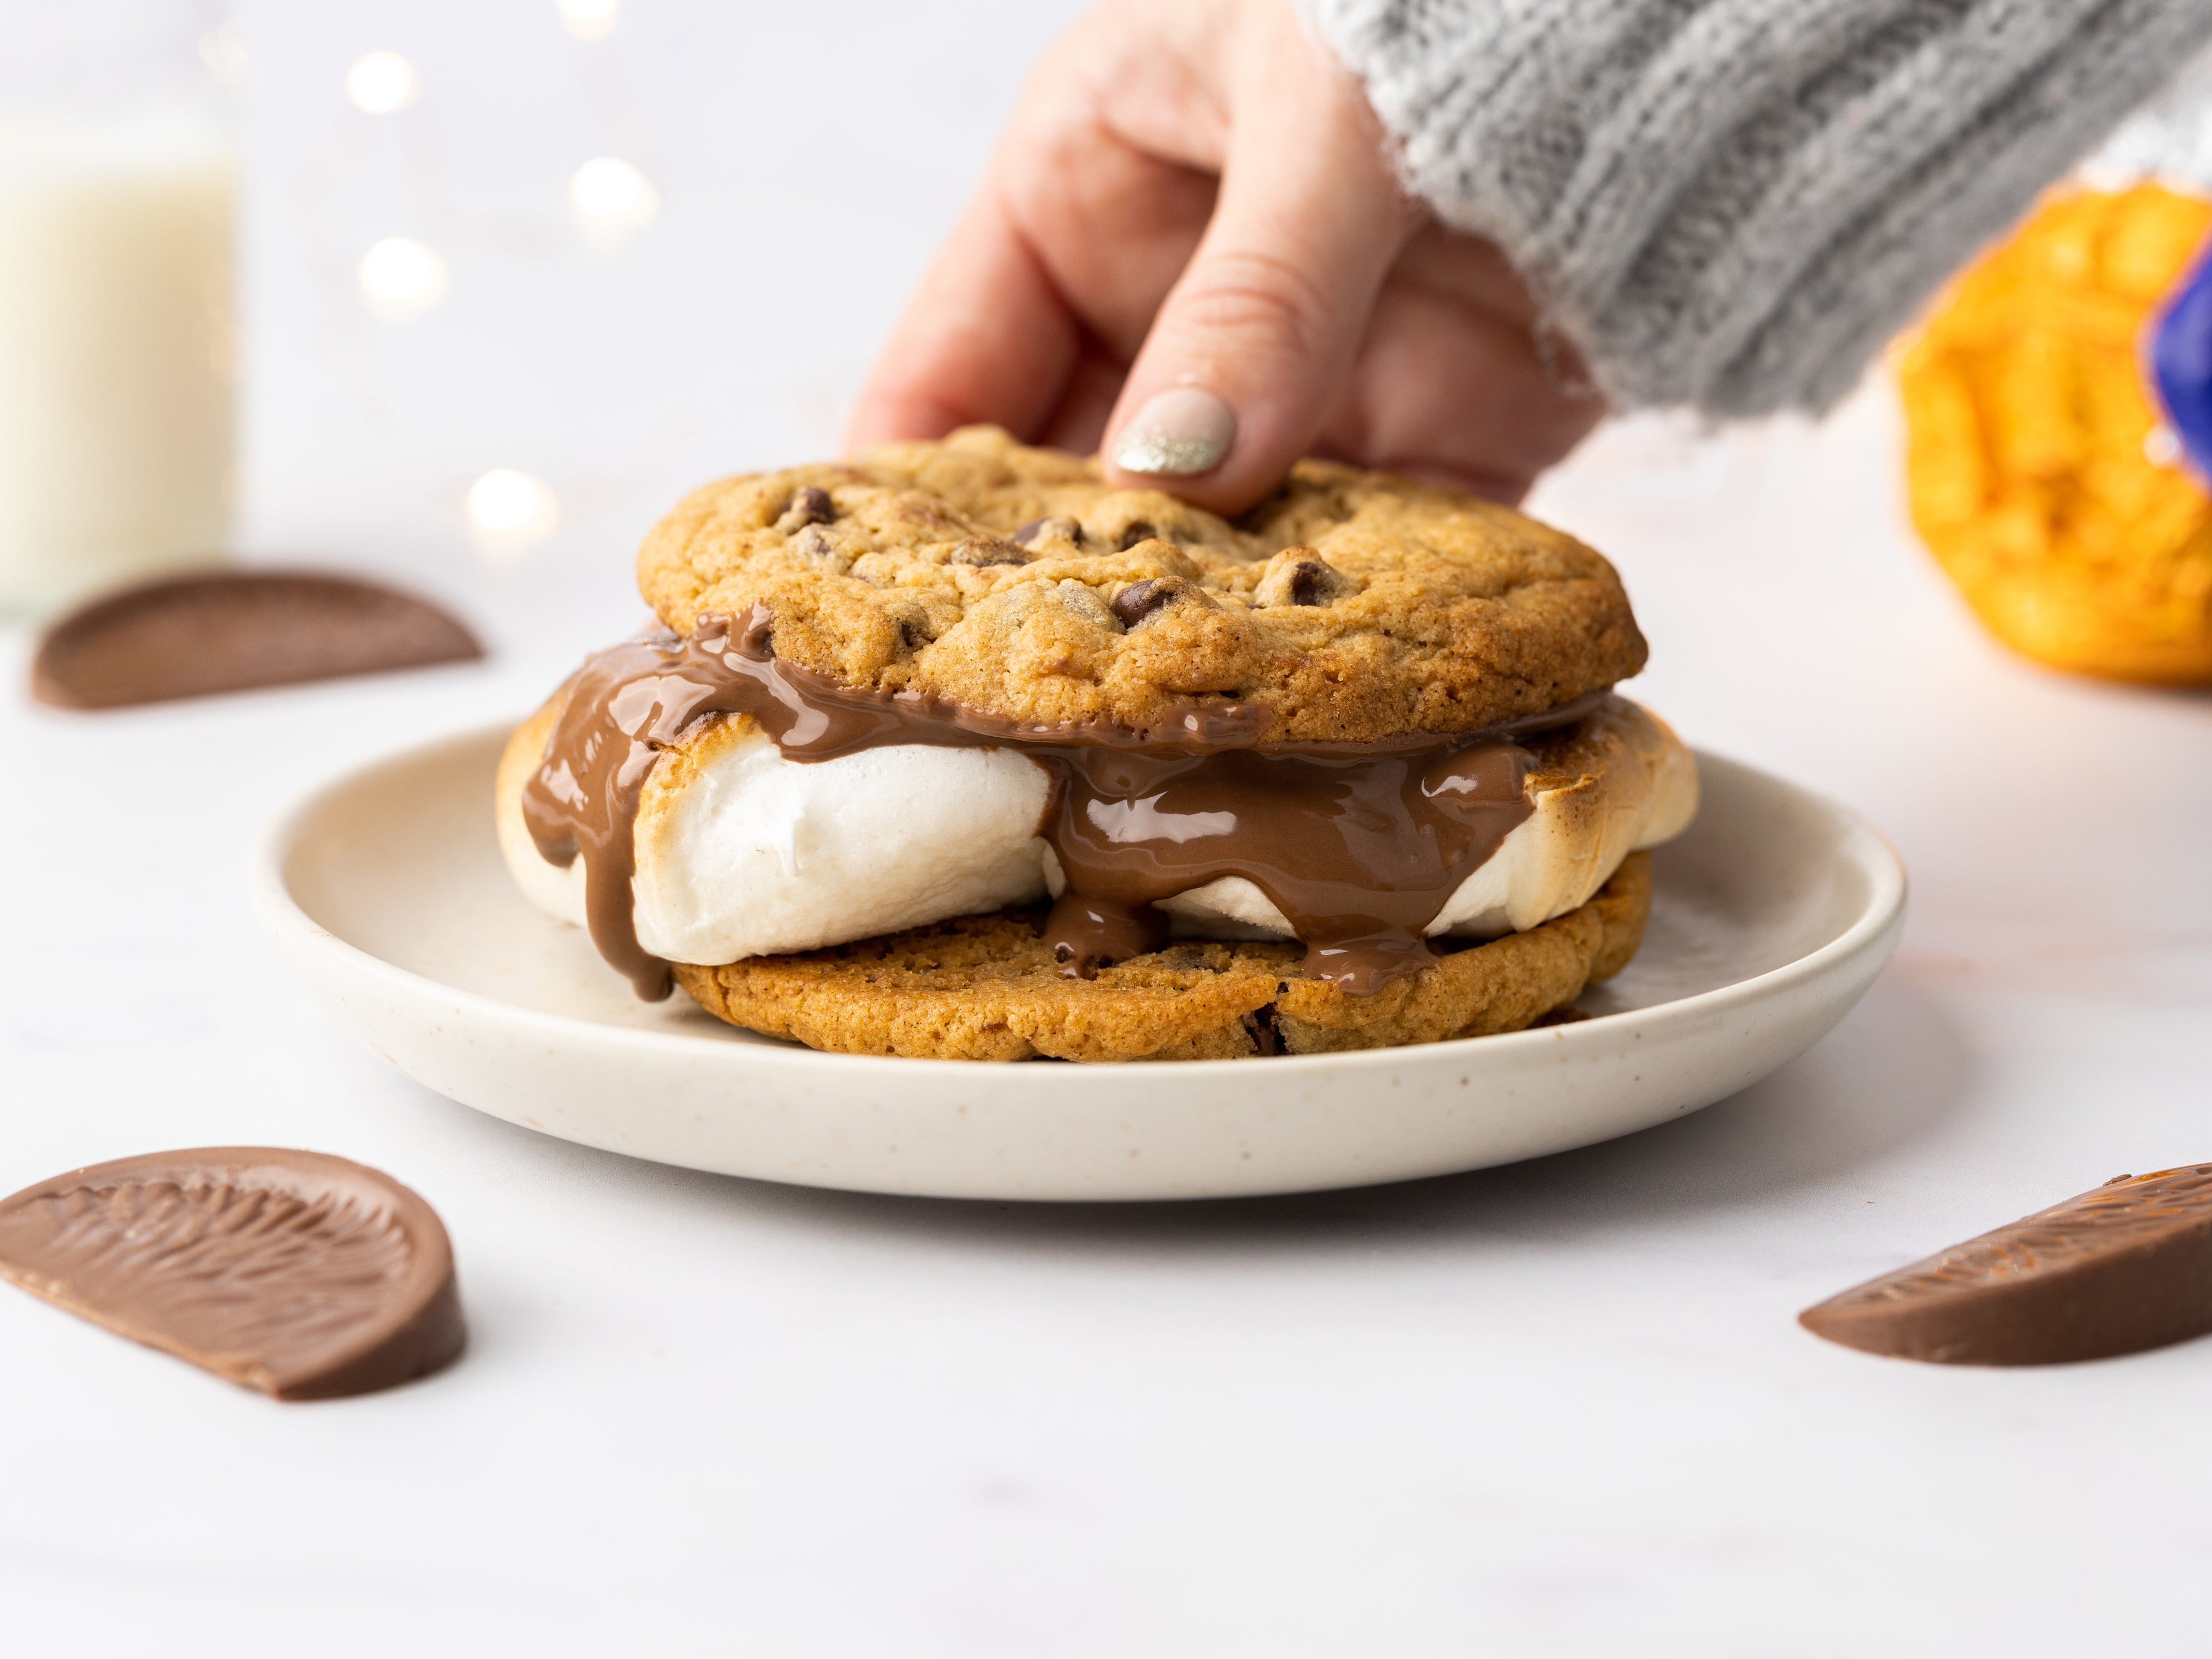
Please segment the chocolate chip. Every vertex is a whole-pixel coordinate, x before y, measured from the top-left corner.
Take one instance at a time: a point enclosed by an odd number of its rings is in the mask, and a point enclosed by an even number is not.
[[[773,527],[779,532],[788,535],[811,526],[830,522],[836,517],[834,501],[827,491],[814,486],[803,486],[795,491]]]
[[[1024,548],[1032,547],[1038,539],[1055,538],[1079,544],[1084,538],[1080,522],[1071,517],[1051,515],[1031,520],[1015,531],[1010,540]]]
[[[975,567],[1001,566],[1026,563],[1026,555],[1019,546],[993,538],[969,538],[959,543],[949,556],[951,562]]]
[[[1146,521],[1138,520],[1127,525],[1120,534],[1116,544],[1118,550],[1127,550],[1145,541],[1157,538],[1157,531],[1152,524]]]
[[[1340,595],[1357,591],[1357,582],[1328,563],[1311,547],[1294,546],[1282,550],[1272,559],[1254,592],[1255,600],[1263,607],[1290,605],[1310,607],[1322,606]]]
[[[1270,1003],[1242,1017],[1241,1024],[1253,1042],[1255,1054],[1262,1056],[1280,1055],[1285,1052],[1278,1022],[1276,1005]]]
[[[1110,609],[1125,627],[1133,627],[1172,602],[1177,596],[1176,589],[1168,582],[1160,579],[1146,579],[1126,586],[1118,590],[1110,602]]]

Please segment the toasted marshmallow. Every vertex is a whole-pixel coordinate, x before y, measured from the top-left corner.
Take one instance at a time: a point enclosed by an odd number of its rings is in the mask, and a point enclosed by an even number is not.
[[[1045,771],[1016,750],[899,744],[818,762],[788,761],[752,721],[738,716],[707,726],[663,756],[645,782],[635,830],[634,919],[640,945],[667,960],[712,966],[755,956],[810,950],[1057,896],[1064,884],[1057,860],[1038,833],[1050,789]],[[1524,785],[1533,811],[1444,905],[1427,932],[1484,939],[1531,927],[1586,902],[1631,851],[1669,839],[1695,814],[1698,790],[1694,762],[1670,730],[1637,705],[1615,697],[1564,733],[1533,741],[1540,757]],[[586,922],[584,861],[557,866],[540,856],[523,821],[520,799],[561,707],[558,697],[514,733],[500,767],[495,813],[501,850],[524,894],[544,910],[580,926]],[[1161,902],[1179,935],[1220,938],[1288,937],[1291,931],[1279,908],[1249,880],[1224,877]]]
[[[817,763],[789,762],[751,720],[734,718],[712,726],[658,763],[643,789],[635,830],[634,918],[640,945],[665,960],[704,964],[810,949],[1037,900],[1044,895],[1038,831],[1049,787],[1043,771],[1015,751],[892,744]],[[502,761],[497,807],[501,851],[527,897],[554,915],[583,926],[586,917],[584,860],[560,867],[540,857],[520,815],[520,788],[542,753],[550,708],[520,730]]]

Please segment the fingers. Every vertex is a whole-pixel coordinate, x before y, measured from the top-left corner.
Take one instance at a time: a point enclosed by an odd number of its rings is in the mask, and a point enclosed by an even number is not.
[[[1517,502],[1540,472],[1563,458],[1604,415],[1605,406],[1565,340],[1540,343],[1532,325],[1533,306],[1501,256],[1488,245],[1432,231],[1425,233],[1382,289],[1346,393],[1321,435],[1321,450],[1364,465],[1448,483],[1498,500]]]
[[[979,192],[915,295],[866,388],[850,428],[853,443],[939,435],[961,424],[993,421],[1024,439],[1080,451],[1104,442],[1112,483],[1165,489],[1230,514],[1274,486],[1291,460],[1311,449],[1515,500],[1603,414],[1567,345],[1540,346],[1538,307],[1494,247],[1425,225],[1395,187],[1375,120],[1359,92],[1276,5],[1191,7],[1183,0],[1118,0],[1076,30],[1038,72]]]
[[[962,424],[992,421],[1021,434],[1033,434],[1060,404],[1082,350],[1082,330],[1007,213],[995,183],[987,183],[962,219],[906,310],[861,393],[848,428],[848,443],[855,447],[882,441],[938,437]]]
[[[1109,428],[1109,479],[1122,485],[1162,487],[1214,510],[1233,514],[1259,499],[1313,442],[1328,413],[1341,399],[1383,277],[1418,222],[1388,169],[1378,130],[1358,90],[1285,16],[1284,25],[1245,45],[1239,59],[1250,74],[1237,110],[1215,216],[1188,266],[1169,295],[1133,366]]]
[[[1069,308],[1125,368],[1136,356],[1165,296],[1188,265],[1214,212],[1217,177],[1145,151],[1102,114],[1040,132],[1034,127],[1012,134],[1001,170],[1007,210]]]
[[[1085,448],[1095,447],[1123,374],[1169,287],[1186,264],[1213,209],[1215,144],[1226,120],[1194,64],[1211,61],[1181,0],[1127,0],[1082,21],[1042,63],[994,157],[987,184],[960,221],[902,318],[861,396],[850,426],[851,442],[934,436],[967,422],[994,421],[1030,441],[1079,433]]]
[[[1127,363],[1101,342],[1086,340],[1075,368],[1066,380],[1060,403],[1032,441],[1082,455],[1096,452],[1127,373]]]

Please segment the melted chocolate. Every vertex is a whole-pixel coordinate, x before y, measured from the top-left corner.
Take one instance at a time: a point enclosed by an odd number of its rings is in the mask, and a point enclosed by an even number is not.
[[[1270,898],[1308,949],[1300,971],[1360,995],[1432,962],[1425,929],[1461,884],[1530,813],[1522,783],[1533,758],[1525,749],[1495,738],[1431,753],[1322,756],[1240,750],[1195,756],[1073,748],[1051,757],[1060,782],[1043,830],[1067,878],[1067,892],[1054,909],[1047,935],[1073,973],[1157,947],[1162,935],[1139,932],[1155,902],[1224,877],[1243,877]]]
[[[1228,875],[1249,879],[1273,901],[1309,950],[1302,971],[1363,994],[1432,961],[1424,933],[1446,900],[1530,812],[1521,787],[1531,757],[1510,739],[1571,722],[1598,705],[1603,691],[1476,734],[1413,734],[1383,744],[1263,744],[1267,710],[1239,703],[1185,707],[1158,726],[1023,723],[915,693],[859,690],[774,658],[769,613],[756,605],[741,625],[708,617],[690,638],[662,631],[596,654],[574,678],[541,764],[524,787],[524,817],[540,855],[563,867],[583,857],[589,929],[599,951],[649,1000],[669,994],[669,966],[641,948],[634,929],[635,823],[644,783],[658,755],[702,719],[741,713],[755,720],[788,759],[810,763],[888,744],[1016,748],[1047,770],[1054,782],[1040,833],[1054,849],[1068,882],[1046,934],[1072,975],[1158,947],[1167,928],[1153,902]]]

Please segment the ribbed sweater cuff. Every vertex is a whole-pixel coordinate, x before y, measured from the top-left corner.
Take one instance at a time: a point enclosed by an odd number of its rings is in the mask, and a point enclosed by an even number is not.
[[[1405,180],[1448,224],[1495,239],[1534,285],[1552,321],[1577,343],[1602,388],[1619,406],[1692,404],[1724,416],[1827,404],[1850,388],[1870,359],[1942,281],[2212,38],[2212,0],[1304,0],[1309,23],[1356,75],[1400,148]]]

